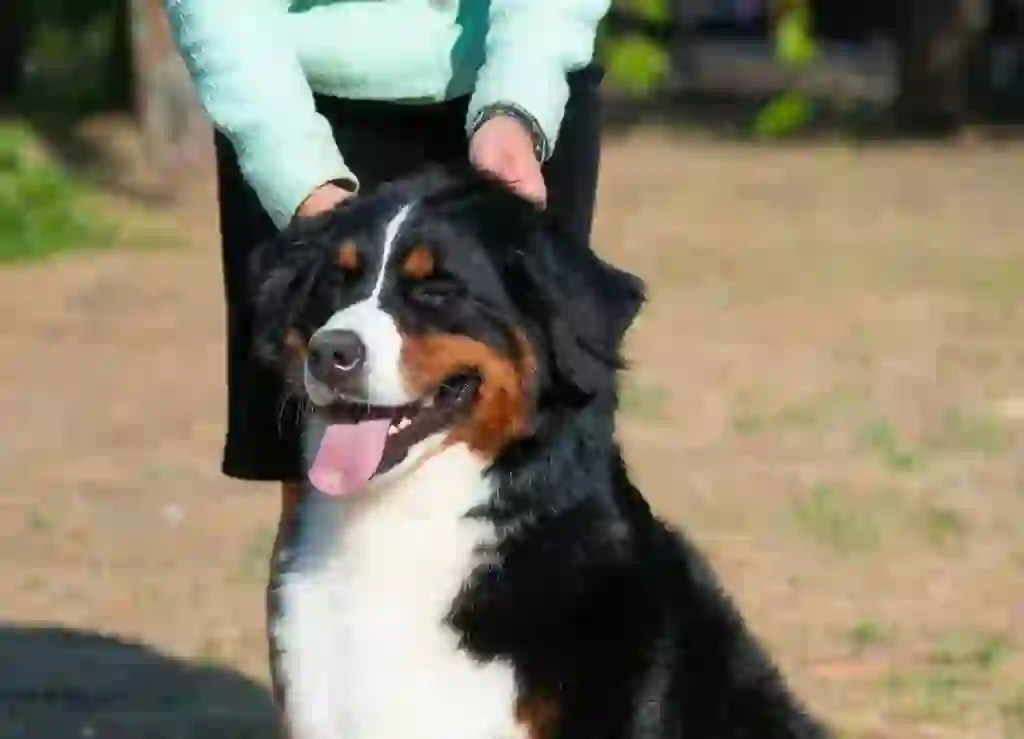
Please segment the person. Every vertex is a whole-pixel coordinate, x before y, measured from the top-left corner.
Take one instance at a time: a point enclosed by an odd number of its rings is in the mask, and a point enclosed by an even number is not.
[[[600,121],[598,88],[603,74],[593,60],[596,33],[610,0],[233,0],[164,0],[172,36],[214,129],[223,268],[227,306],[228,424],[221,470],[232,478],[282,483],[281,511],[267,602],[272,617],[276,564],[303,494],[299,421],[280,410],[285,391],[276,375],[258,365],[250,356],[250,314],[246,269],[250,251],[294,219],[321,213],[359,192],[431,164],[466,160],[506,182],[510,188],[548,210],[580,238],[589,238],[597,185]],[[279,680],[271,669],[276,695],[280,698]]]

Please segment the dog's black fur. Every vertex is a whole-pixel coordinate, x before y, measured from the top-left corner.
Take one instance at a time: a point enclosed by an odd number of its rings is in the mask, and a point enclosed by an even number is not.
[[[448,621],[466,650],[481,660],[504,659],[515,665],[523,696],[539,697],[555,708],[555,718],[542,739],[817,739],[827,736],[825,728],[804,710],[720,586],[706,560],[684,536],[657,519],[630,480],[613,432],[620,343],[644,300],[641,281],[599,259],[586,245],[572,241],[543,215],[492,182],[465,172],[417,177],[356,200],[323,217],[297,224],[257,256],[257,345],[264,360],[280,367],[282,333],[293,326],[308,333],[353,296],[329,289],[330,253],[341,242],[378,227],[383,212],[393,212],[396,204],[416,199],[423,233],[441,245],[461,286],[489,308],[472,314],[450,307],[431,311],[410,296],[394,302],[391,311],[407,332],[466,332],[508,355],[510,328],[528,337],[537,360],[530,434],[508,445],[492,462],[497,491],[488,504],[468,514],[493,521],[502,535],[488,564],[474,572],[452,606]]]

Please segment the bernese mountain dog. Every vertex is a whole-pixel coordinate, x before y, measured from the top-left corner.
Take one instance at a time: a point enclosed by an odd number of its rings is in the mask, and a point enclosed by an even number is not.
[[[628,476],[614,433],[621,341],[644,300],[643,285],[558,229],[551,218],[489,179],[464,170],[440,170],[395,182],[319,217],[299,221],[255,253],[255,337],[259,359],[284,374],[303,407],[308,486],[295,531],[280,553],[279,606],[271,626],[290,739],[814,739],[827,736],[825,727],[805,710],[721,588],[707,561],[684,536],[656,518]]]

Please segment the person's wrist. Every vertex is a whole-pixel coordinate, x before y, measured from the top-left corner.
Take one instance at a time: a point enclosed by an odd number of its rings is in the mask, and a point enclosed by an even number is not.
[[[469,123],[468,130],[471,139],[487,122],[497,118],[505,118],[513,120],[520,124],[531,140],[534,153],[539,162],[545,162],[551,153],[547,138],[536,119],[528,112],[520,106],[506,102],[497,102],[483,107],[474,115]]]
[[[299,205],[295,213],[295,217],[311,217],[330,210],[354,195],[354,189],[343,184],[332,181],[322,184],[311,192]]]

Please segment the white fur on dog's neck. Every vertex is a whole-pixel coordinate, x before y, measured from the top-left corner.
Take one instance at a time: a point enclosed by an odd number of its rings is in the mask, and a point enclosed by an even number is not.
[[[459,649],[456,634],[443,623],[454,598],[496,535],[491,524],[464,516],[471,508],[487,501],[493,492],[485,473],[486,462],[460,443],[428,456],[414,468],[389,473],[363,491],[346,498],[330,498],[311,489],[301,511],[299,529],[291,550],[282,553],[281,614],[273,629],[280,649],[291,739],[512,739],[523,734],[513,717],[515,682],[511,666],[501,663],[481,664]],[[322,429],[310,428],[311,444]],[[434,447],[437,438],[422,443]]]

